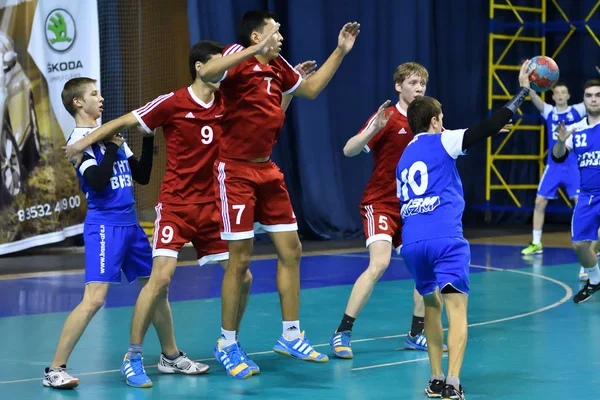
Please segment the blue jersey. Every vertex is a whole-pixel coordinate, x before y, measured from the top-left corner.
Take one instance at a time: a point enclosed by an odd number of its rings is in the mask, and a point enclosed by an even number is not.
[[[568,130],[575,128],[575,132],[567,139],[566,146],[572,153],[576,155],[578,167],[580,172],[580,192],[584,193],[596,195],[600,194],[600,121],[595,124],[590,126],[588,122],[588,117],[575,124],[568,126]]]
[[[417,241],[439,237],[462,236],[462,216],[465,204],[463,196],[462,183],[456,168],[456,159],[459,155],[463,155],[462,144],[465,130],[451,130],[436,134],[422,133],[415,136],[403,153],[396,169],[397,187],[397,192],[401,205],[401,217],[403,221],[402,235],[403,245]]]
[[[565,110],[560,112],[554,107],[546,103],[541,114],[546,121],[546,126],[548,145],[547,165],[555,165],[556,163],[552,160],[551,153],[552,149],[557,141],[556,131],[559,123],[563,122],[568,125],[581,121],[581,119],[587,115],[584,104],[581,103],[570,106]],[[573,166],[577,164],[576,156],[570,154],[563,164]]]
[[[102,191],[96,192],[86,181],[83,175],[87,168],[100,164],[105,152],[105,147],[103,143],[96,143],[85,149],[84,154],[91,157],[86,159],[76,171],[81,183],[81,188],[86,197],[88,208],[85,223],[100,224],[116,226],[127,226],[137,224],[133,186],[133,180],[128,160],[133,154],[125,142],[119,149],[113,167],[113,172],[108,185]],[[67,141],[68,145],[75,143],[98,127],[76,127]]]

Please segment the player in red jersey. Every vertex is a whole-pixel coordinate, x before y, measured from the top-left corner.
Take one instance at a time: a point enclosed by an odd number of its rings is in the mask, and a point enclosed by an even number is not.
[[[123,129],[139,126],[149,132],[162,125],[167,147],[167,168],[160,192],[153,241],[153,266],[149,289],[142,289],[135,308],[129,350],[122,369],[127,377],[127,384],[138,387],[148,387],[152,384],[144,371],[141,359],[141,345],[157,300],[167,296],[169,284],[176,267],[178,254],[182,246],[192,241],[200,267],[209,262],[219,262],[223,268],[227,267],[228,254],[227,243],[219,237],[218,211],[215,202],[212,167],[217,155],[219,139],[221,135],[220,122],[225,112],[217,84],[204,83],[197,76],[197,72],[208,59],[221,56],[223,47],[216,42],[202,41],[191,48],[189,58],[190,75],[194,81],[192,85],[158,97],[144,106],[105,124],[103,130],[95,132],[84,139],[91,143],[113,135]],[[202,373],[208,371],[208,366],[193,362],[177,351],[177,356],[162,356],[157,367],[163,372]],[[242,292],[242,302],[236,323],[238,328],[249,296],[252,277],[248,270],[245,277]],[[313,61],[296,66],[304,74],[309,73],[315,66]],[[282,107],[287,107],[292,96],[287,96]],[[77,148],[66,151],[77,152]]]
[[[372,175],[365,189],[360,207],[366,239],[366,245],[370,254],[369,265],[357,280],[350,295],[342,321],[329,341],[335,356],[342,358],[353,358],[350,339],[354,322],[368,300],[376,283],[390,264],[392,248],[399,252],[401,245],[401,234],[399,202],[396,193],[396,167],[403,152],[414,136],[408,123],[406,112],[409,104],[418,96],[424,96],[428,79],[428,72],[424,66],[414,62],[407,62],[398,66],[394,74],[395,89],[398,95],[398,103],[389,107],[390,101],[385,101],[361,129],[358,134],[349,139],[344,148],[344,154],[350,158],[364,152],[373,154],[374,166]],[[412,325],[404,344],[405,348],[427,351],[427,343],[423,332],[425,307],[422,296],[415,289]]]
[[[326,362],[328,357],[314,350],[301,331],[298,317],[300,284],[299,271],[301,244],[298,237],[296,220],[281,171],[270,159],[272,148],[278,137],[285,117],[279,106],[283,93],[313,99],[325,88],[346,55],[352,48],[359,31],[358,23],[345,24],[339,35],[337,47],[320,69],[309,79],[303,80],[279,53],[283,39],[278,31],[279,25],[274,19],[274,14],[266,11],[250,11],[243,16],[238,33],[239,43],[227,46],[221,58],[210,60],[201,71],[201,78],[206,82],[220,82],[227,113],[222,121],[223,133],[215,169],[218,202],[221,213],[221,237],[229,242],[230,262],[224,277],[222,291],[222,330],[214,353],[231,377],[242,379],[252,376],[247,357],[238,347],[236,329],[236,316],[239,312],[244,273],[248,270],[252,253],[255,222],[267,232],[277,249],[278,259],[277,283],[282,308],[283,332],[273,349],[280,353],[308,361]]]

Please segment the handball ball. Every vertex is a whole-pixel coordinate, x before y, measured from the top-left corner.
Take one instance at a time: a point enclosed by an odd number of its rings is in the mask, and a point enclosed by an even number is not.
[[[537,56],[532,59],[528,71],[535,70],[530,76],[531,88],[538,92],[544,92],[554,87],[559,78],[559,68],[556,62],[552,58],[545,56]]]

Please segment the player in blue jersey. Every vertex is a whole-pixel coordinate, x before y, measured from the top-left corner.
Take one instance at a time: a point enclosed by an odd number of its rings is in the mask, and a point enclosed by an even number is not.
[[[584,86],[584,103],[588,117],[575,124],[565,127],[564,122],[559,124],[557,131],[557,141],[552,150],[553,162],[564,163],[573,153],[576,157],[580,175],[581,184],[579,200],[573,213],[571,230],[573,247],[580,263],[588,277],[583,287],[573,298],[575,303],[580,303],[589,299],[596,291],[600,290],[600,273],[593,242],[598,240],[598,230],[600,226],[600,79],[594,79],[586,82]]]
[[[521,68],[519,78],[521,89],[505,106],[494,112],[490,118],[469,129],[443,131],[443,117],[441,103],[430,97],[419,97],[410,104],[407,111],[408,121],[415,136],[402,155],[396,170],[398,196],[400,200],[403,225],[402,238],[402,255],[415,281],[418,292],[425,298],[425,329],[432,374],[425,391],[428,396],[446,399],[464,399],[464,392],[459,380],[467,339],[467,306],[469,290],[469,274],[470,252],[469,243],[464,239],[462,229],[462,216],[465,206],[461,181],[456,166],[456,159],[472,145],[498,132],[512,117],[529,92],[529,73],[527,69],[530,62],[526,61]],[[443,333],[441,317],[444,302],[449,323],[447,343],[449,355],[447,379],[442,369]]]
[[[577,171],[576,157],[572,155],[562,164],[555,163],[551,156],[551,150],[556,142],[556,130],[559,123],[564,122],[572,124],[581,120],[586,114],[583,102],[569,106],[570,95],[568,87],[562,83],[558,83],[553,90],[552,98],[555,103],[554,107],[546,103],[538,96],[534,90],[530,90],[530,95],[533,103],[546,121],[546,127],[548,146],[548,153],[545,168],[539,183],[533,217],[533,235],[532,242],[522,250],[522,255],[540,254],[544,251],[541,240],[546,208],[550,199],[558,199],[558,190],[561,186],[565,188],[567,196],[576,203],[579,190],[579,175]],[[580,277],[584,279],[583,271],[580,271]]]
[[[52,364],[45,371],[43,386],[64,389],[77,387],[80,381],[66,373],[67,360],[91,319],[103,305],[108,291],[109,284],[121,282],[121,270],[130,283],[137,279],[144,285],[152,271],[152,251],[146,235],[137,220],[132,181],[147,185],[151,175],[154,137],[150,136],[144,137],[140,161],[136,159],[122,137],[117,135],[108,141],[94,144],[86,148],[77,170],[82,190],[86,196],[88,207],[84,228],[85,258],[85,289],[82,301],[71,313],[64,324]],[[71,144],[81,139],[98,127],[97,122],[103,111],[103,99],[96,87],[95,80],[88,78],[75,78],[65,84],[62,94],[62,100],[65,107],[74,118],[76,125],[66,144]],[[170,365],[180,366],[181,371],[161,371],[170,373],[177,372],[187,373],[186,367],[193,366],[194,370],[207,370],[208,366],[193,362],[178,350],[174,339],[172,317],[167,298],[157,305],[153,320],[162,348],[161,358],[166,357],[171,360]]]

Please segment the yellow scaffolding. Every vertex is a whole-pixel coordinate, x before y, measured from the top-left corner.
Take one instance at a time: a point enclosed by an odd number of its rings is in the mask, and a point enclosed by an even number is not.
[[[547,7],[549,2],[555,7],[563,20],[559,22],[569,26],[569,30],[560,44],[552,53],[550,57],[555,58],[577,29],[576,24],[585,28],[600,47],[600,41],[591,28],[589,22],[596,11],[600,6],[600,0],[591,9],[584,21],[570,21],[556,0],[540,0],[540,7],[533,7],[516,5],[510,0],[490,0],[490,20],[488,70],[488,108],[490,112],[494,109],[495,101],[501,100],[506,101],[512,97],[497,71],[519,71],[520,65],[502,63],[506,56],[515,43],[529,42],[539,45],[539,55],[547,55],[546,42]],[[537,184],[512,184],[507,181],[496,166],[494,162],[504,160],[537,160],[539,165],[540,178],[545,164],[544,160],[547,154],[545,147],[545,136],[544,125],[530,125],[522,124],[523,119],[519,119],[505,138],[498,146],[494,148],[492,137],[487,139],[486,188],[486,219],[490,217],[489,212],[490,208],[491,194],[493,190],[501,190],[506,191],[518,209],[524,207],[515,195],[514,190],[537,190]],[[536,132],[539,137],[540,143],[539,154],[501,154],[501,152],[516,130]],[[512,12],[511,16],[515,18],[515,23],[495,23],[496,14],[499,10]],[[540,36],[527,36],[523,34],[526,27],[539,27],[544,33]],[[559,189],[559,194],[568,206],[572,207],[569,200],[563,191]],[[504,47],[500,54],[496,57],[498,43],[502,43]],[[499,184],[492,184],[492,176],[498,180]],[[515,33],[505,34],[507,29],[512,29]],[[504,31],[497,34],[498,28]],[[523,115],[522,111],[518,110],[519,115]],[[541,99],[546,98],[542,92]]]

